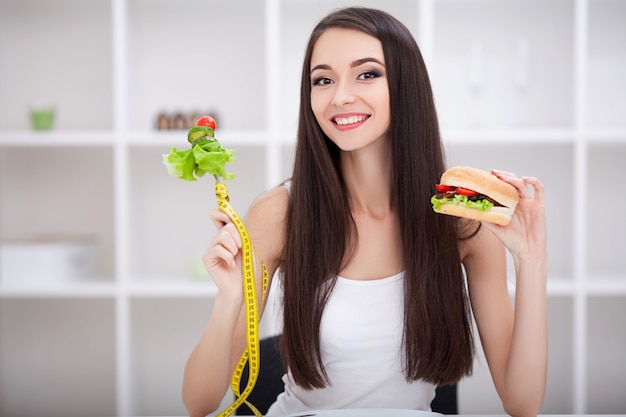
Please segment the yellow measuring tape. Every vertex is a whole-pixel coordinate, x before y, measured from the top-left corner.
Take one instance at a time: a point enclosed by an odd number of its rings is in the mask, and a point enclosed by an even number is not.
[[[234,371],[231,382],[231,388],[236,397],[235,401],[227,408],[218,415],[218,417],[226,417],[232,415],[244,402],[253,411],[256,416],[261,417],[262,415],[253,405],[248,402],[247,398],[254,388],[259,372],[260,353],[258,328],[260,317],[256,295],[256,286],[254,270],[254,261],[252,245],[243,221],[230,204],[227,186],[219,181],[215,185],[215,193],[217,197],[219,210],[229,215],[241,236],[242,244],[242,273],[246,319],[246,339],[247,345]],[[261,303],[263,303],[267,292],[268,280],[268,272],[265,264],[261,260],[262,274],[262,296]],[[249,369],[247,385],[241,393],[240,388],[241,378],[247,362]]]

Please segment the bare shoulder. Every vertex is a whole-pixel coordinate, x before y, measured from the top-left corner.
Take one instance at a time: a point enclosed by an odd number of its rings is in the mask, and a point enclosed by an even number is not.
[[[258,254],[270,268],[274,269],[282,252],[284,241],[286,218],[289,201],[289,191],[283,186],[277,186],[264,193],[255,200],[247,213],[245,221],[247,229],[255,249]]]
[[[262,220],[262,223],[275,222],[281,222],[285,220],[287,209],[289,202],[289,191],[283,186],[278,186],[271,189],[258,197],[253,203],[246,217],[246,222],[249,222]]]

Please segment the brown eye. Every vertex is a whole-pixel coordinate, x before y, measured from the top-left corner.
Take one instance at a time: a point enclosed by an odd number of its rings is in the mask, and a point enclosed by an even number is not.
[[[365,80],[374,79],[379,77],[382,75],[377,71],[372,71],[366,71],[360,74],[359,73],[358,79],[361,80]]]
[[[316,77],[318,78],[314,78],[312,82],[312,85],[317,86],[321,86],[328,85],[332,83],[332,81],[330,78],[324,77]]]

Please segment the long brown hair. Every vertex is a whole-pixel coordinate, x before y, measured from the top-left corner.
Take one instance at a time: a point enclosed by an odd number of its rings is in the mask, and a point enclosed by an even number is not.
[[[283,354],[296,382],[306,388],[321,388],[329,382],[321,358],[319,332],[323,310],[350,247],[350,238],[355,231],[340,167],[339,150],[321,130],[310,108],[311,89],[310,68],[312,51],[317,39],[326,29],[334,27],[354,29],[364,32],[380,40],[382,44],[389,87],[391,117],[389,134],[392,145],[393,170],[390,184],[392,203],[398,214],[402,235],[404,274],[404,346],[403,369],[408,381],[420,379],[437,384],[453,382],[470,373],[473,360],[473,341],[469,308],[459,253],[456,223],[452,217],[435,214],[430,205],[430,198],[445,166],[436,113],[428,74],[417,44],[408,29],[395,18],[379,10],[357,7],[336,10],[318,23],[312,33],[307,47],[302,70],[298,134],[286,229],[286,240],[281,267],[284,296],[283,303],[284,312]]]

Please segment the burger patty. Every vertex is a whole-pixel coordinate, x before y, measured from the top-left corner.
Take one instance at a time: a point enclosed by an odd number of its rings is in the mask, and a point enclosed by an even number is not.
[[[468,196],[468,200],[472,201],[487,200],[494,204],[494,206],[503,207],[505,207],[503,205],[491,198],[483,194],[477,193],[476,195],[472,196]],[[439,199],[448,198],[454,198],[457,193],[453,189],[453,191],[444,192],[442,193],[438,193],[435,197]]]

